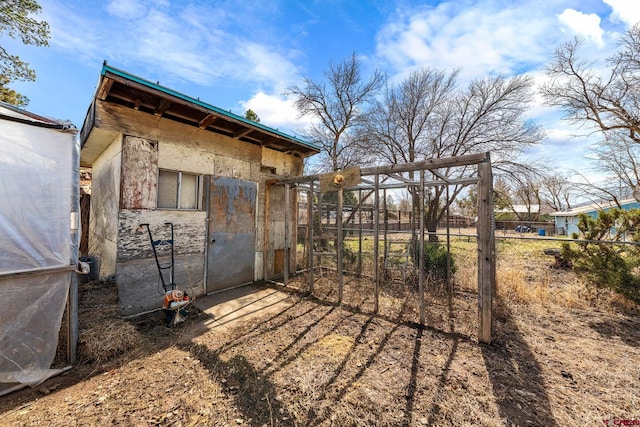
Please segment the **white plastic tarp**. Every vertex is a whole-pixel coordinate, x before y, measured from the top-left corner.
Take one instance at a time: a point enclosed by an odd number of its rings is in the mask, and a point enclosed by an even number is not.
[[[2,303],[0,314],[0,387],[7,383],[20,383],[34,386],[52,375],[50,368],[55,356],[59,331],[72,275],[68,267],[76,262],[70,230],[70,218],[75,198],[73,192],[77,190],[77,154],[79,146],[75,132],[56,130],[7,120],[0,117],[0,292]],[[0,108],[0,113],[5,113],[7,109]]]
[[[0,120],[0,194],[2,200],[0,210],[0,273],[70,264],[71,237],[70,232],[71,193],[73,185],[73,134],[35,126]]]
[[[0,383],[12,384],[17,383],[34,386],[51,376],[56,371],[49,369],[55,357],[59,331],[67,297],[71,273],[56,273],[0,280],[0,293],[3,297],[3,308],[0,312],[0,321],[2,328],[0,335]]]

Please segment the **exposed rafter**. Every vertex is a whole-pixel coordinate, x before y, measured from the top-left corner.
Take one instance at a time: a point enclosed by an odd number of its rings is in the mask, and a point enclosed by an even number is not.
[[[158,116],[162,116],[165,112],[172,104],[171,100],[166,99],[162,99],[159,104],[156,108],[154,112],[154,115]]]
[[[206,128],[214,122],[218,117],[217,115],[211,113],[209,114],[208,114],[203,118],[199,121],[198,126],[201,130]]]
[[[250,127],[239,132],[237,132],[234,136],[235,139],[239,139],[253,131]]]
[[[201,101],[197,98],[191,97],[162,86],[157,82],[152,82],[103,64],[102,77],[96,93],[96,99],[103,102],[114,103],[165,119],[176,121],[211,132],[218,133],[245,142],[265,147],[282,152],[291,151],[298,151],[303,158],[321,151],[317,146],[259,123],[251,121],[243,117]]]
[[[102,81],[100,86],[97,92],[96,97],[101,100],[105,100],[110,91],[112,86],[114,82],[112,79],[108,78],[104,78]]]

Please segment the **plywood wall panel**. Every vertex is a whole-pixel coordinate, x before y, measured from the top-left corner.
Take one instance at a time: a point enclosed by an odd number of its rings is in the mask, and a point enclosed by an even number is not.
[[[157,193],[158,165],[158,147],[157,142],[138,137],[128,136],[124,136],[123,140],[122,159],[122,172],[120,206],[123,209],[152,209],[156,207]]]
[[[204,263],[203,255],[205,250],[206,226],[206,211],[154,210],[121,210],[119,214],[118,245],[118,260],[149,258],[154,257],[146,228],[140,226],[140,224],[149,223],[154,239],[170,239],[170,228],[165,223],[174,223],[174,254],[179,255],[193,255],[200,259],[200,262]]]

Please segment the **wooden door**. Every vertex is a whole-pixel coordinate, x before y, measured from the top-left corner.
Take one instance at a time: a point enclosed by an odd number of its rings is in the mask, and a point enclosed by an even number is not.
[[[208,219],[208,244],[207,293],[216,292],[254,281],[256,223],[257,183],[224,177],[210,177],[209,188]]]

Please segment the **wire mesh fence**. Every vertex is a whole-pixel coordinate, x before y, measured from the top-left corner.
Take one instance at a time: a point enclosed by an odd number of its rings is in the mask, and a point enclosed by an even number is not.
[[[309,269],[304,237],[299,237],[297,259],[298,274],[293,277],[288,285],[310,292],[316,298],[330,304],[342,304],[358,311],[373,313],[392,319],[405,322],[419,323],[421,311],[419,293],[419,241],[414,234],[397,230],[386,233],[378,241],[378,249],[374,251],[375,241],[373,233],[348,233],[343,242],[342,277],[338,278],[334,241],[323,241],[324,248],[314,251],[313,269]],[[424,239],[424,303],[425,325],[447,331],[464,332],[471,336],[475,335],[478,327],[477,316],[477,237],[472,234],[452,238],[438,233]],[[341,292],[339,279],[343,280]]]
[[[298,252],[298,273],[292,280],[293,285],[310,292],[314,297],[331,304],[343,304],[363,312],[376,312],[380,315],[408,322],[418,322],[420,310],[418,266],[419,260],[416,235],[409,232],[389,230],[378,238],[377,261],[374,257],[374,235],[370,233],[347,232],[343,244],[342,266],[343,270],[343,290],[340,296],[334,242],[328,241],[323,251],[316,252],[313,271],[308,270],[304,233],[299,233]],[[457,229],[447,234],[445,229],[425,237],[424,259],[425,325],[443,330],[474,336],[477,329],[478,267],[478,238],[473,227]],[[569,248],[577,249],[581,241],[563,237],[551,237],[537,233],[495,232],[497,292],[508,301],[526,302],[533,300],[543,303],[550,300],[564,299],[563,304],[571,304],[570,298],[580,298],[580,292],[575,292],[576,287],[585,288],[586,282],[576,275],[572,263],[563,256],[562,245],[567,243]],[[629,249],[630,243],[599,241],[593,244],[608,245],[622,251]]]

